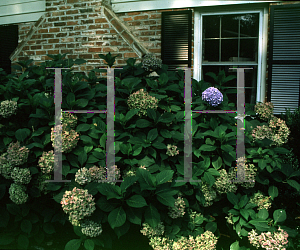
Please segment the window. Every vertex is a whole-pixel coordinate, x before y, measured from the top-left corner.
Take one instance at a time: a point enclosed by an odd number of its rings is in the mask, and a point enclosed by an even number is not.
[[[10,57],[11,53],[15,50],[18,45],[18,25],[8,25],[6,26],[0,26],[0,68],[3,68],[4,70],[7,74],[11,74],[11,64]]]
[[[258,79],[261,79],[261,48],[260,44],[262,38],[261,11],[256,11],[240,12],[202,13],[199,17],[199,23],[198,42],[199,46],[198,51],[198,56],[195,52],[195,57],[199,56],[198,63],[200,70],[198,74],[199,76],[197,80],[204,80],[213,83],[213,79],[205,74],[211,72],[217,74],[223,69],[226,75],[236,75],[236,71],[228,69],[233,67],[254,68],[251,70],[245,70],[245,99],[246,103],[255,104],[258,98],[257,93],[260,93],[260,84],[258,85]],[[237,103],[237,95],[235,93],[228,94],[229,102]],[[225,86],[236,90],[236,79],[225,84]],[[195,37],[198,35],[195,32]]]

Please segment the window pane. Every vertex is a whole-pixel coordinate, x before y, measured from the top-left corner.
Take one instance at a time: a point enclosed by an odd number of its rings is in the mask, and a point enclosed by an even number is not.
[[[246,86],[245,95],[245,102],[248,103],[255,104],[256,102],[257,77],[257,66],[252,66],[246,65],[244,66],[238,66],[241,67],[251,67],[254,69],[252,70],[245,70],[245,88]],[[228,70],[233,66],[203,66],[202,75],[202,79],[207,82],[211,83],[214,87],[215,81],[209,76],[204,75],[209,72],[214,72],[217,76],[221,70],[225,70],[225,74],[226,76],[230,75],[234,75],[237,76],[236,70]],[[237,79],[233,79],[233,80],[227,82],[222,86],[229,87],[236,89],[237,87]],[[227,94],[229,101],[229,102],[233,103],[237,106],[237,94],[233,93],[234,94]]]
[[[237,38],[238,36],[238,30],[239,22],[237,18],[238,15],[224,15],[221,19],[221,37],[224,38]]]
[[[238,55],[238,39],[222,39],[221,44],[221,61],[237,61],[232,58],[236,57],[237,59]]]
[[[242,15],[238,18],[240,18],[240,27],[241,37],[256,37],[258,36],[259,24],[259,14],[257,13],[253,14],[250,14]]]
[[[213,16],[204,16],[203,19],[203,38],[218,38],[220,37],[219,33],[220,27],[220,20],[219,16],[215,16],[217,15]]]
[[[207,40],[203,41],[202,47],[203,45],[203,62],[208,61],[219,61],[219,39],[216,39],[212,40]]]
[[[256,61],[257,63],[257,59],[258,39],[254,38],[255,39],[241,39],[240,42],[240,61]]]

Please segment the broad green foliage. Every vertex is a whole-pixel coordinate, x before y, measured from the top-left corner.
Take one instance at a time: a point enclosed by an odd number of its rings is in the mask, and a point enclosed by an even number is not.
[[[7,76],[0,69],[0,247],[15,244],[27,250],[35,244],[42,244],[47,235],[54,235],[67,223],[73,223],[75,238],[65,240],[64,250],[108,248],[134,225],[141,227],[141,233],[149,238],[149,245],[157,250],[168,245],[172,250],[198,246],[219,247],[217,243],[228,229],[236,238],[230,237],[230,249],[250,250],[251,242],[257,244],[256,233],[260,238],[266,232],[272,232],[274,238],[279,227],[284,238],[288,234],[289,248],[298,233],[286,224],[290,214],[281,204],[283,187],[293,193],[300,192],[300,171],[285,160],[291,151],[286,142],[290,140],[288,123],[272,116],[272,104],[258,104],[254,107],[246,103],[245,126],[245,159],[236,159],[237,130],[235,113],[217,114],[192,113],[192,131],[185,127],[184,71],[168,71],[168,67],[152,56],[146,56],[142,64],[136,64],[134,59],[129,59],[123,69],[115,71],[115,109],[114,126],[115,155],[114,178],[123,182],[107,181],[106,151],[107,130],[106,114],[96,114],[62,113],[62,179],[72,182],[44,182],[54,178],[54,70],[49,70],[45,67],[59,67],[70,68],[76,64],[84,64],[85,60],[64,59],[65,55],[47,55],[54,60],[31,66],[32,60],[18,62],[19,66],[14,66],[19,73]],[[68,69],[62,71],[62,101],[61,110],[107,110],[107,79],[98,76],[105,69],[94,69],[85,77]],[[192,91],[193,95],[192,110],[236,110],[236,104],[229,102],[227,94],[236,93],[236,89],[229,89],[225,84],[235,81],[236,76],[226,76],[222,70],[218,75],[207,73],[215,81],[211,83],[192,79]],[[184,178],[187,172],[185,168],[184,138],[192,135],[192,178],[187,182]],[[237,182],[235,169],[238,160],[242,162],[245,174],[245,182]],[[98,56],[110,67],[114,66],[116,56],[110,54]],[[227,226],[224,233],[221,223],[225,217]]]

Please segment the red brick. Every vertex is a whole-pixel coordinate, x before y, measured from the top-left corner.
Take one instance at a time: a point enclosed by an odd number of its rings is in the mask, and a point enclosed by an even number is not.
[[[67,47],[70,48],[75,48],[77,46],[74,44],[67,44]]]
[[[81,20],[81,24],[89,24],[94,22],[93,19],[90,19],[86,20]]]
[[[156,21],[154,20],[150,20],[146,21],[143,21],[144,26],[145,25],[149,25],[156,24]]]
[[[35,51],[24,51],[24,54],[30,56],[35,55]]]
[[[126,14],[130,16],[133,15],[138,15],[142,13],[140,12],[129,12]]]
[[[46,55],[46,51],[36,51],[36,55]]]
[[[48,42],[51,43],[59,43],[59,39],[49,39]]]
[[[65,48],[68,46],[65,44],[55,44],[55,48]]]
[[[59,54],[59,50],[48,50],[48,53],[46,54]]]
[[[86,28],[86,26],[76,26],[75,25],[74,30],[85,30]]]
[[[36,41],[30,40],[26,43],[29,44],[36,44]]]
[[[146,32],[141,32],[140,35],[144,36],[148,36],[155,35],[155,32],[151,31],[144,31]]]
[[[43,45],[43,49],[52,49],[53,47],[53,45]]]
[[[97,36],[99,34],[107,34],[109,32],[104,30],[103,30],[100,30],[96,31]]]
[[[28,30],[32,27],[30,26],[24,26],[20,28],[23,30]]]
[[[77,15],[79,16],[74,16],[74,19],[87,19],[87,15]]]
[[[68,59],[77,59],[78,57],[78,55],[68,55]],[[63,52],[62,51],[62,53],[63,53]]]
[[[160,19],[161,18],[161,14],[152,14],[154,15],[150,15],[149,19]]]
[[[72,25],[70,26],[74,25],[78,25],[78,22],[76,21],[70,21],[72,22],[67,22],[67,25],[69,26]]]
[[[138,57],[136,53],[124,53],[124,58],[133,58]]]
[[[39,46],[31,46],[30,50],[34,50],[41,49],[41,48],[40,44]]]
[[[69,32],[69,36],[77,36],[81,34],[80,32]]]
[[[109,29],[107,28],[111,28],[110,24],[102,24],[102,28]]]
[[[135,20],[148,19],[148,16],[146,15],[142,16],[138,16],[134,17],[134,21]]]
[[[107,22],[106,18],[97,18],[99,19],[95,19],[95,23],[107,23]]]
[[[103,42],[96,42],[95,45],[98,46],[102,46],[103,44]]]
[[[39,32],[37,33],[48,33],[48,29],[41,29],[37,31]]]
[[[132,21],[133,20],[132,17],[126,17],[128,18],[123,18],[124,21]]]
[[[92,25],[88,26],[89,31],[91,29],[101,29],[101,25]]]
[[[141,41],[149,41],[149,37],[139,37],[138,39]]]
[[[150,52],[155,53],[161,53],[161,49],[149,49]]]
[[[161,25],[157,25],[155,26],[150,26],[150,30],[161,30]]]
[[[118,21],[114,19],[114,20],[111,21],[112,25],[120,32],[124,30],[123,29],[119,22]]]
[[[112,34],[116,34],[117,32],[115,30],[111,29],[110,32]]]
[[[66,50],[68,49],[64,50],[62,48],[61,53],[64,54],[66,53],[67,54],[73,54],[73,50]]]
[[[66,22],[57,22],[59,23],[54,23],[54,26],[66,26]]]
[[[63,10],[70,9],[73,7],[69,6],[64,5],[66,6],[61,6],[60,5],[59,10]]]
[[[78,56],[83,59],[92,59],[92,54],[84,54],[82,55]]]
[[[66,37],[67,35],[67,33],[58,33],[57,32],[56,37]]]
[[[51,12],[52,11],[56,11],[57,9],[57,7],[49,7],[51,8],[46,8],[47,13],[48,11]]]
[[[68,10],[70,11],[66,11],[66,13],[67,15],[72,14],[77,14],[80,12],[77,10]]]
[[[105,8],[104,10],[104,14],[107,18],[109,20],[113,19],[113,17]]]
[[[69,20],[73,20],[74,18],[71,16],[62,16],[61,19],[61,21]]]
[[[42,38],[54,38],[54,34],[44,34],[43,33]]]
[[[94,52],[102,52],[102,48],[89,48],[88,51],[89,53]]]
[[[110,44],[112,46],[119,46],[123,44],[120,42],[115,41],[111,41]]]
[[[69,37],[67,38],[63,38],[62,37],[61,42],[74,42],[74,38],[73,37]]]
[[[119,48],[119,52],[128,51],[129,51],[129,48]]]
[[[32,39],[41,39],[41,35],[34,35],[33,34]]]
[[[114,52],[117,50],[112,48],[113,47],[104,47],[103,50],[103,52]]]
[[[51,12],[51,16],[60,16],[64,15],[64,12]]]
[[[58,28],[51,28],[50,27],[49,32],[55,32],[55,33],[60,31],[60,29]]]
[[[130,26],[134,26],[141,25],[141,22],[137,21],[133,22],[128,22],[129,27]]]

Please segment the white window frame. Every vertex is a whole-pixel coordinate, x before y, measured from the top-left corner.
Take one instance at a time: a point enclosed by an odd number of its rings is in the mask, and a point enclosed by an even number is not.
[[[199,9],[195,9],[194,22],[194,64],[193,66],[194,70],[193,74],[195,79],[198,81],[202,80],[201,76],[202,68],[202,32],[203,16],[213,15],[236,14],[242,14],[259,13],[259,27],[258,50],[257,73],[257,85],[256,102],[264,102],[266,97],[265,88],[266,90],[266,82],[267,48],[268,26],[268,7],[251,8],[247,8],[232,10],[235,6],[229,6],[232,8],[222,11],[213,11],[213,9],[207,10]],[[247,65],[247,62],[235,63],[237,62],[231,62],[227,65]],[[249,64],[253,66],[253,63]],[[226,65],[226,63],[223,64]]]

